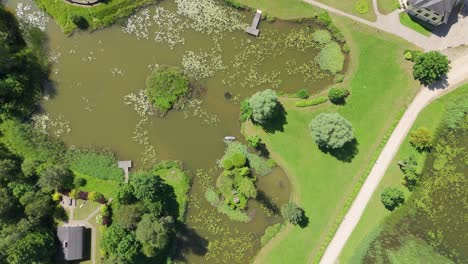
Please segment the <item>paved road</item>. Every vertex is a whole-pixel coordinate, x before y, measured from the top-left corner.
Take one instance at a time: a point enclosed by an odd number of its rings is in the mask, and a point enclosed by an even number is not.
[[[427,104],[451,90],[456,88],[464,81],[468,80],[468,53],[452,62],[452,68],[444,82],[440,82],[432,88],[422,87],[418,94],[408,108],[387,142],[361,189],[334,236],[320,262],[322,264],[331,264],[336,263],[342,249],[358,223],[368,203],[394,157],[398,150],[400,145],[415,121],[419,113]]]

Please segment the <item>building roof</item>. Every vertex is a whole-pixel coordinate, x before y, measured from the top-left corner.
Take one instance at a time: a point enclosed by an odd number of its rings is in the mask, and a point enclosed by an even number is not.
[[[59,257],[67,261],[74,260],[79,260],[83,259],[83,253],[84,235],[85,227],[81,226],[68,226],[64,227],[57,227],[57,235],[59,240],[61,244],[61,251]]]
[[[461,1],[459,0],[409,0],[408,3],[415,8],[425,8],[431,10],[440,15],[443,16],[443,23],[447,23],[453,8]]]

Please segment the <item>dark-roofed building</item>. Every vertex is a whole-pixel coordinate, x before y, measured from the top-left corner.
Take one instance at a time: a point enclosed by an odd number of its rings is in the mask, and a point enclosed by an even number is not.
[[[57,235],[61,245],[58,256],[59,260],[71,261],[83,259],[84,254],[83,249],[84,251],[85,227],[83,226],[66,226],[62,227],[57,227]]]
[[[411,16],[431,25],[436,26],[447,23],[450,15],[457,5],[467,0],[408,0],[408,4],[407,13]]]

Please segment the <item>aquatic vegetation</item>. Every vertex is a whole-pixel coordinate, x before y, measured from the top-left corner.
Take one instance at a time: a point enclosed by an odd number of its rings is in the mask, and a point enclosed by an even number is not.
[[[334,74],[338,72],[342,71],[344,63],[344,56],[338,43],[334,42],[331,42],[325,46],[319,53],[316,57],[315,60],[323,71],[329,71]]]
[[[44,134],[50,134],[56,136],[54,137],[59,137],[63,135],[63,134],[67,134],[71,132],[70,121],[65,120],[64,116],[60,114],[57,118],[53,118],[48,114],[36,114],[31,117],[32,122],[32,126],[38,131]]]
[[[67,153],[67,157],[70,162],[70,169],[78,173],[90,176],[101,179],[107,180],[122,181],[123,177],[123,173],[121,169],[117,167],[117,159],[114,153],[108,150],[99,151],[92,149],[86,149],[70,148]]]
[[[285,47],[290,48],[294,48],[304,52],[308,49],[310,49],[316,47],[316,42],[314,39],[314,34],[312,33],[310,28],[306,26],[305,26],[301,28],[300,29],[291,31],[286,37],[284,41],[285,45]]]
[[[182,63],[185,73],[189,76],[193,78],[198,80],[204,78],[210,77],[214,75],[216,71],[222,70],[226,68],[223,63],[221,56],[215,49],[211,53],[201,52],[188,51],[184,55],[182,59]]]
[[[93,111],[93,107],[96,105],[91,104],[89,101],[89,99],[83,96],[81,98],[83,102],[85,105],[85,110],[89,112],[92,112]]]
[[[146,95],[145,90],[139,90],[138,92],[129,94],[129,95],[124,96],[124,101],[126,105],[132,105],[139,116],[145,119],[147,119],[150,114],[151,116],[154,112],[154,110]]]
[[[319,44],[323,44],[322,45],[329,43],[332,39],[331,33],[327,30],[317,30],[312,34],[313,40]]]
[[[117,67],[113,67],[111,70],[111,72],[113,76],[113,77],[118,76],[124,76],[124,71],[121,69]]]
[[[220,118],[215,114],[208,113],[205,109],[202,108],[203,101],[201,100],[195,99],[191,99],[186,101],[182,107],[185,119],[190,118],[199,118],[202,122],[202,124],[207,125],[215,125],[219,124],[220,120]]]
[[[41,11],[33,11],[31,5],[24,4],[19,2],[16,8],[16,14],[20,21],[20,26],[22,29],[26,26],[31,26],[36,27],[43,31],[45,31],[47,26],[48,21],[49,23],[49,18],[46,13],[45,13]]]

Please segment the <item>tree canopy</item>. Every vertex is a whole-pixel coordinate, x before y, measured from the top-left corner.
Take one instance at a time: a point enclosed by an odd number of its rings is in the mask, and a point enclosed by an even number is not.
[[[157,219],[154,215],[149,214],[145,214],[142,218],[142,220],[138,223],[136,231],[136,239],[141,243],[142,247],[142,251],[145,256],[149,257],[153,257],[157,255],[169,244],[170,238],[170,233],[173,232],[172,227],[173,220],[170,216],[160,219],[162,220]]]
[[[422,54],[416,57],[414,66],[413,67],[413,75],[415,79],[419,80],[422,84],[429,85],[437,81],[443,76],[447,74],[450,68],[448,58],[444,55],[437,51],[431,51]]]
[[[317,116],[310,122],[309,126],[312,135],[316,143],[321,147],[332,149],[342,148],[346,143],[354,139],[353,129],[351,123],[337,113],[322,113]]]
[[[397,207],[404,203],[405,199],[404,198],[404,193],[400,189],[393,187],[386,187],[381,194],[381,201],[385,208],[391,211],[395,209]]]
[[[303,217],[303,212],[301,208],[297,206],[294,202],[288,202],[281,207],[281,214],[286,221],[292,224],[296,225],[300,223],[302,221]]]
[[[273,118],[277,112],[279,104],[279,101],[275,91],[268,89],[261,92],[256,92],[249,100],[249,104],[252,109],[252,113],[251,118],[256,122],[260,124],[265,124],[269,122]]]

